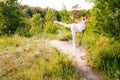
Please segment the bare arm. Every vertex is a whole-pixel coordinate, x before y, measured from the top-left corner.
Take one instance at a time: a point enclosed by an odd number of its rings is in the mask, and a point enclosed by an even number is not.
[[[81,22],[79,20],[75,19],[73,20],[77,23]]]
[[[81,22],[80,21],[76,19],[72,16],[69,17],[77,23]]]

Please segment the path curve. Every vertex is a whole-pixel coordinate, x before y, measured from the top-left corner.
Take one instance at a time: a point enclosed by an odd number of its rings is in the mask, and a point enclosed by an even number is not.
[[[86,58],[84,57],[86,54],[85,48],[81,46],[79,47],[73,48],[71,43],[69,42],[63,41],[54,40],[47,42],[52,46],[63,52],[64,54],[68,55],[68,58],[72,61],[76,63],[75,68],[76,66],[76,68],[80,74],[84,79],[85,80],[101,80],[95,73],[94,71],[93,73],[93,71],[88,65]]]

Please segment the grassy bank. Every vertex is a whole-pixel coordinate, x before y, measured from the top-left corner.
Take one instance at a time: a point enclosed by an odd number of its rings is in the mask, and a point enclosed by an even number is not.
[[[66,56],[61,53],[61,52],[56,49],[49,46],[49,44],[47,44],[45,40],[43,40],[35,38],[26,38],[22,37],[15,35],[17,36],[10,37],[12,38],[2,37],[0,39],[0,65],[0,80],[82,80],[78,73],[73,66],[73,63],[70,62]]]

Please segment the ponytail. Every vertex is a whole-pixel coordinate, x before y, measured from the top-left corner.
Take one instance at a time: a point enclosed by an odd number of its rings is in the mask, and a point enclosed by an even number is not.
[[[85,16],[84,18],[83,16],[83,20],[88,19],[88,16]]]

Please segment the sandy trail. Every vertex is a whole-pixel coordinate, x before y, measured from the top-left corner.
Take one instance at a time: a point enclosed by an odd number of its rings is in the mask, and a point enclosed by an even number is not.
[[[49,41],[49,44],[54,47],[61,51],[65,54],[69,56],[67,57],[72,61],[76,63],[75,68],[76,66],[76,68],[80,74],[84,79],[85,80],[101,80],[90,67],[87,62],[86,57],[85,59],[86,52],[84,47],[82,46],[74,48],[76,49],[73,48],[71,43],[69,42],[64,41],[52,40],[53,41]]]

